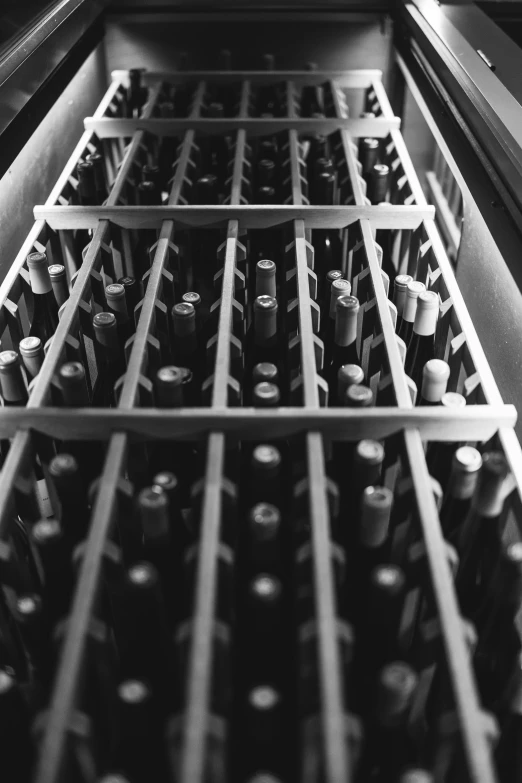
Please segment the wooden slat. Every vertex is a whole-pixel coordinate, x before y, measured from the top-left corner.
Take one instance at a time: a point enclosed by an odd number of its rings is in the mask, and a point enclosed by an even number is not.
[[[51,700],[36,768],[35,783],[55,783],[59,780],[65,756],[68,734],[74,710],[85,649],[86,638],[96,599],[102,563],[102,552],[113,517],[117,493],[117,485],[122,475],[127,447],[127,435],[115,433],[110,440],[94,506],[83,560],[78,578],[65,638],[58,663]],[[32,408],[38,408],[44,404],[46,394],[60,356],[63,344],[70,330],[81,299],[87,286],[97,253],[108,234],[109,224],[102,220],[95,231],[83,264],[54,337],[52,345],[45,359],[28,404]],[[109,203],[117,202],[135,156],[144,139],[143,133],[139,132],[133,136],[126,155],[108,199]],[[160,91],[160,85],[151,91],[143,113],[151,113]],[[0,525],[4,517],[3,501],[0,497]],[[3,470],[0,476],[0,496],[4,479]],[[14,439],[27,436],[22,432]],[[6,464],[12,454],[10,450]]]
[[[310,508],[311,541],[313,554],[313,574],[318,651],[317,655],[321,711],[320,715],[322,751],[325,783],[350,782],[350,767],[349,750],[345,734],[345,714],[343,678],[337,634],[337,617],[331,551],[329,507],[326,492],[326,476],[322,438],[320,433],[311,431],[306,438],[308,493]],[[308,253],[304,221],[294,220],[294,235],[297,284],[301,369],[303,388],[303,404],[307,410],[319,410],[318,379],[316,369],[314,336],[312,322],[308,264]],[[297,133],[289,130],[289,143],[292,196],[294,203],[301,204],[302,198]],[[287,107],[290,117],[295,113],[293,97],[293,83],[287,82]]]
[[[343,88],[365,89],[373,84],[375,80],[382,78],[382,71],[375,69],[362,69],[358,70],[328,70],[306,71],[297,70],[289,71],[182,71],[163,72],[144,71],[142,75],[143,84],[152,85],[159,81],[163,81],[174,84],[181,84],[193,81],[211,80],[216,83],[233,83],[248,80],[255,84],[262,84],[290,80],[297,84],[321,84],[327,80],[335,79]],[[112,70],[111,78],[128,83],[128,71],[122,70]]]
[[[252,137],[271,135],[293,128],[300,133],[314,134],[329,133],[339,128],[349,130],[354,137],[370,137],[382,138],[387,136],[391,129],[399,129],[401,120],[396,117],[392,119],[374,118],[251,118],[232,117],[226,118],[202,118],[195,120],[188,118],[105,118],[87,117],[84,121],[85,129],[95,132],[100,139],[125,138],[138,131],[145,131],[160,136],[175,136],[187,130],[192,129],[205,134],[222,134],[243,129]]]
[[[222,486],[224,475],[225,437],[223,433],[212,431],[208,441],[207,464],[200,527],[200,543],[196,575],[192,632],[187,675],[186,704],[180,767],[179,783],[204,783],[206,771],[207,732],[211,701],[213,661],[213,625],[215,621],[216,595],[218,588],[217,557],[221,531],[222,507]],[[230,339],[232,332],[232,315],[237,247],[239,226],[235,219],[228,223],[224,263],[212,402],[215,410],[221,409],[226,413],[230,364]],[[235,204],[240,202],[246,139],[245,131],[237,131],[230,203]],[[248,112],[250,86],[247,81],[242,87],[240,114],[245,117]]]
[[[181,226],[206,227],[226,226],[228,220],[239,220],[243,228],[267,228],[295,220],[304,220],[306,228],[343,228],[360,219],[369,219],[374,228],[403,228],[416,229],[424,220],[432,220],[435,215],[435,208],[427,205],[419,206],[393,205],[386,209],[364,204],[344,206],[268,205],[231,205],[201,206],[197,205],[140,207],[134,206],[116,206],[106,205],[97,207],[41,205],[33,207],[36,220],[45,220],[52,229],[86,229],[95,227],[100,220],[107,220],[125,229],[158,228],[164,220],[172,220]]]
[[[359,410],[327,408],[279,408],[276,413],[261,409],[212,407],[163,410],[151,408],[119,409],[8,408],[0,410],[0,437],[12,437],[16,431],[28,429],[68,440],[107,440],[113,432],[124,431],[134,438],[167,439],[195,439],[213,430],[254,439],[263,435],[267,437],[287,437],[307,429],[320,431],[324,435],[335,440],[381,439],[402,430],[414,427],[420,431],[423,440],[456,442],[465,441],[487,441],[499,430],[513,427],[518,416],[514,405],[470,405],[462,410],[428,407],[405,409],[386,407]]]

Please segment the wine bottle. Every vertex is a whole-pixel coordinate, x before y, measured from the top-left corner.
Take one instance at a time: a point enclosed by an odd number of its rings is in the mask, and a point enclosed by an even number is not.
[[[281,693],[270,685],[262,683],[249,690],[246,697],[246,713],[244,717],[245,743],[243,747],[245,763],[247,767],[247,774],[261,768],[270,772],[278,772],[284,756],[285,735],[283,724],[284,707]]]
[[[321,287],[323,293],[318,298],[318,302],[320,305],[320,325],[319,336],[322,338],[328,324],[330,309],[331,287],[334,280],[342,279],[343,275],[342,271],[338,269],[334,269],[329,271],[326,275],[325,281]]]
[[[61,308],[64,303],[69,299],[69,292],[67,283],[65,267],[60,264],[53,264],[48,267],[53,293],[57,303],[58,308]]]
[[[201,296],[197,292],[191,291],[183,293],[181,300],[184,303],[192,305],[195,309],[196,331],[197,338],[200,344],[205,344],[208,331],[208,324],[209,312],[203,308]]]
[[[253,506],[248,513],[249,560],[254,568],[259,571],[265,570],[279,575],[282,565],[282,551],[281,547],[282,527],[281,513],[276,506],[266,502],[260,502]]]
[[[138,496],[138,512],[143,533],[143,551],[145,559],[155,567],[158,573],[162,593],[171,623],[179,622],[182,616],[184,607],[182,603],[183,583],[181,578],[183,565],[182,556],[176,537],[171,535],[169,515],[169,503],[168,496],[159,485],[142,489]]]
[[[360,365],[348,363],[339,367],[337,375],[337,396],[338,404],[343,404],[345,400],[345,395],[348,388],[353,385],[357,386],[362,384],[364,380],[364,373]]]
[[[26,372],[27,378],[29,382],[38,375],[44,360],[44,352],[42,343],[40,338],[36,337],[28,337],[21,340],[19,344],[20,355]]]
[[[385,164],[376,163],[371,170],[368,176],[368,188],[367,195],[373,205],[377,205],[387,201],[387,196],[390,185],[390,168]]]
[[[269,683],[280,687],[284,685],[284,669],[282,662],[281,652],[273,642],[276,638],[280,639],[284,631],[283,592],[283,587],[279,577],[269,573],[257,573],[249,582],[247,588],[247,595],[248,615],[244,618],[247,623],[247,642],[245,651],[248,661],[247,678],[253,686],[259,681]]]
[[[405,367],[405,372],[419,388],[421,382],[424,365],[430,360],[434,358],[435,344],[435,333],[439,310],[439,295],[431,291],[425,291],[419,295],[413,328],[412,336],[408,345]]]
[[[95,315],[93,321],[95,340],[95,349],[98,369],[98,373],[93,390],[92,402],[94,407],[112,407],[116,405],[116,395],[114,387],[117,381],[125,372],[125,360],[123,348],[119,340],[116,317],[113,313],[102,312]]]
[[[469,512],[471,503],[471,499],[476,489],[479,473],[482,466],[482,458],[478,450],[469,446],[462,446],[454,452],[451,464],[451,472],[447,489],[440,514],[441,527],[445,538],[452,542],[458,538],[461,524]]]
[[[147,98],[147,89],[142,84],[142,69],[129,69],[129,85],[126,92],[126,106],[127,118],[139,117]]]
[[[96,189],[94,165],[91,161],[79,162],[77,166],[78,187],[77,191],[79,202],[82,206],[93,206],[97,205],[97,193]]]
[[[368,387],[361,384],[352,384],[344,391],[344,396],[341,400],[342,405],[346,407],[358,408],[371,407],[374,405],[374,396],[372,390]]]
[[[394,289],[393,296],[393,302],[397,310],[398,325],[402,317],[406,301],[407,291],[408,286],[413,280],[412,275],[402,274],[396,276],[393,282]]]
[[[20,594],[16,600],[14,615],[22,640],[28,663],[28,677],[30,684],[30,696],[29,705],[36,710],[43,708],[47,702],[52,681],[55,658],[50,636],[50,629],[43,608],[41,597],[35,593]]]
[[[246,378],[251,375],[251,368],[260,363],[267,362],[275,364],[281,377],[283,373],[283,365],[278,332],[278,303],[274,297],[263,295],[258,297],[254,300],[253,311],[253,322],[247,336],[246,355],[246,363],[247,367]]]
[[[351,285],[348,280],[341,278],[333,280],[331,285],[330,294],[330,299],[328,315],[325,325],[321,331],[321,338],[324,343],[324,366],[327,367],[331,362],[333,350],[335,334],[336,312],[336,307],[337,299],[341,296],[349,296],[351,293]]]
[[[447,486],[453,454],[460,444],[453,442],[446,443],[441,441],[435,441],[428,444],[427,455],[427,461],[430,473],[443,487]],[[466,400],[462,395],[455,392],[446,392],[442,395],[440,405],[445,408],[460,409],[466,405]]]
[[[406,578],[402,569],[396,565],[384,562],[373,568],[360,586],[354,604],[355,612],[353,620],[356,630],[356,654],[361,662],[361,668],[373,679],[376,673],[387,661],[396,659],[401,653],[400,626],[406,595]],[[381,528],[377,525],[372,532],[370,527],[365,533],[378,533],[384,543],[389,523],[389,515],[383,510],[383,524]],[[358,593],[362,587],[364,591],[363,596]],[[360,694],[365,695],[361,688]],[[381,548],[377,544],[377,551]]]
[[[0,752],[2,756],[2,778],[5,783],[29,783],[31,776],[31,769],[34,758],[34,751],[30,728],[30,718],[23,692],[10,667],[2,667],[0,671]]]
[[[141,167],[141,182],[151,182],[155,186],[156,192],[155,200],[161,199],[163,180],[166,173],[161,171],[159,166],[148,164],[146,164]],[[168,170],[170,174],[170,168]]]
[[[256,267],[256,272],[255,297],[268,296],[274,298],[276,297],[276,264],[271,260],[265,259],[257,262]]]
[[[320,90],[319,86],[314,84],[315,85],[303,85],[301,92],[300,109],[300,115],[303,117],[313,117],[314,114],[323,114],[322,102],[320,99],[319,90]]]
[[[120,683],[117,689],[116,710],[117,718],[111,755],[112,765],[123,772],[135,783],[147,783],[151,780],[163,780],[167,775],[166,749],[162,727],[162,717],[158,712],[154,693],[145,680],[129,679]]]
[[[45,612],[49,620],[52,627],[67,614],[72,596],[74,581],[73,569],[71,556],[72,552],[69,547],[60,524],[56,519],[44,519],[34,524],[30,532],[31,543],[39,569],[40,579],[43,586],[43,599]]]
[[[357,321],[360,308],[359,300],[355,297],[342,295],[336,300],[336,315],[334,341],[330,362],[326,371],[325,376],[328,383],[330,396],[332,404],[341,404],[341,400],[336,398],[338,375],[341,366],[349,364],[360,365],[360,358],[357,346]]]
[[[386,487],[369,485],[364,489],[361,496],[357,529],[357,548],[348,554],[352,563],[350,571],[352,581],[350,586],[356,595],[358,584],[368,584],[371,571],[378,565],[388,560],[389,544],[388,538],[391,512],[393,501],[393,493]]]
[[[426,286],[422,283],[414,280],[407,284],[406,297],[404,304],[402,316],[398,321],[397,326],[397,334],[404,342],[408,346],[413,330],[413,326],[415,319],[418,298],[421,293],[426,291]]]
[[[362,138],[359,144],[359,158],[362,168],[362,174],[365,179],[369,176],[379,159],[379,143],[378,139],[372,138]]]
[[[32,314],[29,335],[39,337],[44,345],[53,335],[58,325],[58,307],[52,289],[46,253],[31,253],[27,257],[32,294]]]
[[[163,408],[178,408],[182,407],[184,402],[183,395],[182,375],[181,368],[170,365],[160,368],[157,372],[154,380],[155,400],[158,407]]]
[[[28,398],[27,390],[21,369],[20,356],[14,351],[8,350],[0,352],[0,388],[4,407],[17,406],[22,406],[26,405]]]
[[[123,347],[134,332],[134,324],[129,315],[125,293],[124,285],[117,283],[106,286],[105,291],[105,295],[109,312],[113,313],[116,319],[119,342]]]
[[[409,732],[408,717],[418,683],[418,675],[406,662],[395,661],[388,664],[380,671],[374,701],[369,703],[366,740],[359,769],[361,779],[382,782],[395,779],[406,767],[417,762],[418,750]]]
[[[135,317],[134,315],[136,307],[142,298],[142,289],[139,281],[133,277],[129,276],[123,276],[116,281],[124,287],[128,314],[132,322],[135,322]]]
[[[67,362],[60,367],[58,374],[64,402],[67,407],[88,407],[90,404],[90,400],[85,371],[83,365],[79,362]]]
[[[256,502],[265,502],[280,505],[281,501],[282,481],[282,455],[278,448],[269,444],[260,444],[253,448],[250,464],[250,484],[251,490],[250,499]]]
[[[312,233],[312,239],[314,247],[314,265],[318,280],[318,289],[317,296],[320,301],[324,295],[324,287],[328,272],[338,269],[342,264],[342,242],[338,229],[314,229]],[[335,203],[335,175],[324,172],[318,175],[315,188],[317,204],[326,205]]]
[[[254,179],[256,192],[263,187],[272,187],[277,193],[277,169],[275,161],[270,158],[262,158],[257,160],[254,172]]]
[[[94,176],[96,195],[96,203],[101,206],[108,196],[108,191],[104,160],[102,155],[96,152],[88,155],[86,160],[92,164],[94,169]]]
[[[180,366],[187,367],[193,374],[197,384],[200,384],[202,379],[202,363],[198,343],[196,327],[196,312],[193,305],[185,302],[182,302],[175,305],[172,309],[172,318],[174,338],[173,353],[174,361]]]
[[[90,516],[88,496],[88,486],[83,473],[78,462],[72,454],[60,453],[53,457],[48,466],[48,471],[56,496],[53,500],[53,507],[58,518],[63,535],[65,547],[70,552],[88,536]]]
[[[471,507],[461,526],[458,537],[454,542],[460,557],[460,563],[455,582],[461,608],[466,616],[475,611],[481,604],[495,563],[499,556],[501,531],[500,521],[504,503],[503,486],[508,473],[508,467],[504,456],[499,452],[488,452],[483,455],[483,461],[475,491],[471,501]]]
[[[450,367],[445,361],[437,359],[430,359],[424,366],[422,372],[422,379],[421,396],[418,403],[420,406],[435,405],[441,405],[442,398],[445,393],[450,374]]]

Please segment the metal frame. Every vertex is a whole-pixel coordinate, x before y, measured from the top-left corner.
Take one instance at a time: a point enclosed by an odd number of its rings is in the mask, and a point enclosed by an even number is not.
[[[9,331],[15,344],[25,332],[20,308],[27,290],[26,254],[45,245],[66,259],[70,227],[92,226],[93,236],[26,409],[0,410],[0,436],[14,438],[0,477],[0,539],[7,545],[14,492],[30,485],[31,430],[76,439],[105,437],[108,446],[43,736],[36,778],[37,783],[58,783],[67,748],[72,739],[90,624],[95,612],[105,546],[121,499],[128,491],[124,478],[127,451],[135,437],[208,438],[207,458],[200,526],[200,536],[178,780],[182,783],[203,783],[205,776],[204,750],[208,741],[217,576],[217,555],[222,533],[222,510],[227,489],[224,467],[227,434],[240,433],[245,439],[257,436],[267,417],[248,409],[229,408],[229,392],[235,383],[230,365],[234,342],[232,329],[242,232],[246,226],[290,223],[294,239],[285,250],[294,267],[302,405],[280,410],[266,432],[305,433],[307,489],[310,512],[321,703],[321,749],[326,782],[350,781],[350,748],[346,738],[341,664],[338,642],[324,441],[333,435],[343,438],[382,437],[402,431],[404,460],[412,482],[420,536],[425,546],[428,574],[435,598],[444,655],[452,686],[456,726],[461,738],[470,778],[477,783],[495,781],[489,737],[491,724],[480,708],[447,557],[423,446],[425,439],[488,439],[499,429],[500,440],[512,467],[518,500],[522,495],[522,455],[512,428],[516,417],[512,406],[504,406],[461,296],[433,220],[433,211],[426,203],[379,76],[374,72],[365,88],[368,106],[381,118],[373,126],[386,125],[385,154],[394,174],[395,216],[403,215],[409,243],[408,268],[441,296],[438,351],[452,366],[451,389],[464,392],[471,404],[461,414],[414,408],[372,230],[388,222],[380,208],[369,205],[347,119],[341,83],[320,72],[312,76],[323,79],[331,117],[324,122],[331,132],[346,205],[322,209],[307,206],[303,187],[294,72],[272,72],[271,79],[286,83],[288,116],[277,123],[287,136],[291,206],[270,208],[241,206],[248,133],[266,132],[266,121],[247,118],[253,73],[231,75],[242,82],[239,122],[227,124],[236,136],[229,208],[181,207],[183,184],[190,179],[196,127],[216,128],[215,121],[200,118],[208,74],[190,76],[197,84],[190,120],[186,123],[167,208],[133,208],[125,206],[125,191],[137,157],[146,143],[146,129],[160,90],[160,80],[151,79],[149,99],[141,121],[119,121],[122,135],[131,139],[126,148],[121,137],[101,139],[93,132],[117,112],[123,77],[117,76],[45,206],[34,209],[38,219],[0,290],[0,332]],[[217,344],[210,405],[204,409],[162,413],[147,408],[148,373],[159,306],[176,271],[176,222],[183,224],[226,222],[226,239],[220,250],[223,268]],[[115,240],[125,252],[125,233],[140,213],[142,226],[157,225],[160,230],[124,378],[117,410],[64,410],[49,406],[56,370],[74,342],[74,334]],[[362,266],[353,283],[368,319],[374,319],[375,333],[365,338],[387,375],[395,407],[354,412],[322,408],[325,388],[317,370],[323,357],[314,314],[315,271],[310,226],[345,226],[354,221],[357,242],[352,249]],[[112,185],[107,207],[82,209],[69,205],[74,167],[89,145],[103,146],[109,161]]]

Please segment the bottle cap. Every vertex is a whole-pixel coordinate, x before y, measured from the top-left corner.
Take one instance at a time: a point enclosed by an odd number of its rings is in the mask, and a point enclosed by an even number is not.
[[[9,350],[0,352],[0,384],[3,398],[5,402],[25,404],[27,400],[27,391],[22,374],[20,364],[20,358],[17,352]]]
[[[273,54],[269,53],[266,53],[262,55],[263,70],[268,71],[273,71],[275,68],[275,58]]]
[[[142,562],[134,565],[129,568],[127,573],[128,581],[130,585],[137,588],[146,587],[153,587],[157,585],[159,580],[157,571],[153,565],[147,562]]]
[[[195,325],[196,313],[194,305],[186,302],[182,302],[174,305],[172,309],[174,332],[177,337],[182,337],[196,333],[195,332]]]
[[[118,697],[124,702],[130,704],[140,704],[149,699],[151,694],[150,690],[146,684],[139,680],[127,680],[119,684],[118,689]]]
[[[168,510],[169,503],[167,495],[159,485],[146,488],[141,490],[138,496],[138,503],[143,530],[144,535],[146,539],[160,538],[166,535],[169,529]]]
[[[280,580],[271,574],[262,573],[255,576],[251,581],[249,585],[249,590],[250,598],[257,603],[267,607],[272,606],[278,602],[282,593],[282,586]]]
[[[409,707],[418,682],[417,674],[407,663],[396,661],[385,666],[379,674],[377,708],[377,712],[380,722],[385,723],[390,719],[401,716]]]
[[[413,331],[417,334],[423,336],[434,335],[438,318],[439,306],[439,295],[432,291],[425,291],[418,295]]]
[[[125,289],[123,285],[119,283],[114,283],[106,286],[105,291],[106,299],[109,301],[116,300],[125,299]]]
[[[45,253],[36,252],[27,255],[27,263],[30,275],[31,288],[34,294],[45,294],[52,290],[52,288],[47,257]]]
[[[364,489],[361,500],[361,517],[359,529],[359,539],[362,545],[367,548],[376,548],[383,544],[387,537],[390,517],[393,500],[393,494],[387,487],[379,487],[371,486]]]
[[[37,620],[41,618],[42,610],[42,602],[40,597],[36,594],[25,594],[19,596],[16,601],[16,617],[17,623],[24,625],[28,623],[34,623],[36,618]]]
[[[65,404],[70,407],[81,407],[88,406],[90,403],[85,370],[83,366],[80,362],[67,362],[60,367],[59,372],[60,383],[64,397]]]
[[[98,783],[130,783],[129,779],[122,774],[115,772],[110,772],[105,774],[100,778]]]
[[[377,441],[369,439],[364,439],[359,442],[355,450],[355,457],[357,462],[363,462],[368,465],[379,465],[383,462],[384,456],[384,448],[382,444]],[[349,387],[355,389],[359,389],[362,387]]]
[[[61,527],[59,522],[54,519],[42,519],[34,524],[31,531],[31,538],[41,546],[45,546],[61,538]]]
[[[360,118],[367,119],[372,119],[376,117],[375,113],[371,111],[364,111],[360,113]]]
[[[389,176],[390,168],[385,164],[378,163],[373,166],[372,171],[372,178],[383,178]]]
[[[441,399],[441,404],[446,407],[457,408],[461,408],[466,406],[466,399],[461,394],[454,392],[445,392]]]
[[[170,101],[162,101],[158,106],[160,118],[170,118],[174,117],[174,113],[175,109],[174,104]]]
[[[371,389],[361,384],[351,384],[345,391],[343,402],[346,407],[371,407],[373,404],[373,393]]]
[[[0,669],[0,695],[5,694],[15,689],[16,685],[16,681],[13,675],[4,669]]]
[[[386,564],[375,567],[372,571],[370,577],[371,584],[378,588],[385,590],[387,594],[398,595],[402,592],[406,583],[406,578],[402,569],[398,566],[391,564]]]
[[[196,309],[201,303],[201,296],[196,292],[188,291],[190,292],[185,292],[182,296],[182,302],[190,304]]]
[[[338,399],[342,401],[346,390],[353,385],[359,385],[363,383],[364,379],[364,373],[361,367],[355,364],[348,364],[340,366],[337,376],[338,384]]]
[[[155,383],[155,390],[158,398],[157,401],[160,406],[165,407],[181,407],[183,403],[183,387],[184,375],[182,368],[172,365],[167,365],[159,369],[156,374]]]
[[[85,371],[83,365],[79,362],[67,362],[60,367],[59,376],[63,384],[64,380],[67,385],[70,385],[81,382],[85,379]]]
[[[64,266],[60,264],[53,264],[48,267],[49,274],[52,281],[56,281],[66,277],[66,272]]]
[[[260,685],[250,690],[248,696],[248,700],[251,706],[258,711],[267,712],[276,708],[280,701],[279,693],[272,687],[268,685]]]
[[[339,297],[345,295],[350,295],[351,291],[351,285],[349,281],[342,278],[339,278],[332,281],[331,286],[329,314],[330,318],[335,319],[336,311],[336,302]]]
[[[271,278],[275,276],[276,272],[276,265],[273,260],[264,259],[257,262],[256,267],[256,272],[257,276],[262,277],[266,277]]]
[[[73,455],[65,453],[61,453],[54,456],[49,463],[49,473],[54,478],[58,478],[76,476],[79,470],[79,466],[77,461]]]
[[[108,330],[116,328],[116,316],[112,313],[102,312],[95,315],[93,319],[93,325],[95,329],[101,331]]]
[[[275,407],[279,405],[280,399],[280,394],[278,386],[272,383],[265,382],[261,382],[256,384],[253,390],[253,402],[254,406],[263,407]]]
[[[341,270],[335,269],[329,271],[326,276],[327,286],[328,290],[332,289],[331,288],[331,285],[334,280],[341,279],[343,274]]]
[[[281,462],[281,455],[279,451],[275,446],[262,444],[264,445],[259,445],[254,448],[252,456],[252,460],[255,466],[259,469],[266,470],[273,469],[279,466]]]
[[[258,312],[267,311],[273,311],[277,310],[278,306],[277,301],[274,297],[266,295],[262,295],[255,298],[254,303],[254,310]]]
[[[25,338],[21,340],[19,344],[19,348],[20,352],[23,357],[33,357],[43,352],[43,348],[41,339],[35,336],[31,336]]]
[[[267,362],[263,362],[256,365],[253,370],[252,377],[254,385],[261,382],[267,382],[276,383],[278,378],[278,370],[275,364]]]
[[[222,118],[224,115],[224,108],[222,103],[217,102],[213,102],[208,105],[207,113],[208,117],[215,118]]]
[[[406,298],[404,303],[404,307],[402,315],[404,320],[411,323],[414,323],[417,306],[417,300],[420,294],[425,292],[426,288],[424,284],[418,281],[412,280],[408,285],[406,291]]]
[[[156,377],[158,383],[164,385],[171,387],[177,386],[181,386],[184,378],[180,367],[169,365],[160,368],[157,372]]]
[[[266,503],[258,503],[250,510],[249,517],[249,525],[252,538],[257,541],[265,541],[274,539],[277,535],[281,524],[281,516],[279,510],[274,505]]]
[[[277,317],[278,306],[277,301],[274,297],[266,295],[259,295],[254,301],[254,311],[255,319],[254,323],[256,343],[270,341],[277,333]]]
[[[475,491],[477,485],[479,474],[482,464],[482,458],[480,452],[474,447],[464,446],[457,449],[452,458],[452,469],[450,483],[450,495],[455,498],[464,500],[472,497]]]
[[[427,361],[423,368],[423,373],[421,395],[424,400],[431,403],[439,403],[446,389],[450,374],[450,367],[445,361],[437,359]]]
[[[379,148],[379,139],[367,137],[362,139],[361,144],[362,147],[369,150],[374,150]]]
[[[154,476],[153,481],[153,485],[159,487],[169,495],[175,492],[179,487],[179,482],[175,474],[170,471],[161,471]]]
[[[487,518],[493,518],[498,516],[502,511],[504,503],[503,485],[509,471],[506,460],[502,453],[492,451],[484,454],[482,468],[480,472],[475,493],[472,499],[472,506],[480,516]]]
[[[266,172],[275,172],[275,164],[273,160],[266,158],[262,158],[264,159],[259,160],[257,164],[258,169],[262,170]]]

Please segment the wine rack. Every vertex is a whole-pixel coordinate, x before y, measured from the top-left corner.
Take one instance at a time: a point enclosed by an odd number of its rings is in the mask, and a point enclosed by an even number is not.
[[[100,640],[95,620],[112,529],[121,524],[134,492],[128,477],[129,461],[139,460],[141,444],[167,440],[199,443],[205,455],[203,473],[192,500],[198,528],[190,616],[181,627],[184,697],[168,728],[169,755],[179,783],[227,780],[227,774],[214,759],[227,735],[227,715],[214,711],[214,691],[221,686],[217,672],[232,671],[226,636],[219,614],[222,562],[234,562],[234,520],[238,513],[238,485],[229,476],[229,450],[241,441],[299,438],[301,479],[292,488],[296,503],[304,502],[311,559],[310,578],[315,629],[312,663],[319,693],[319,712],[298,724],[301,781],[349,781],[358,744],[356,723],[344,700],[351,686],[337,604],[333,548],[335,537],[335,491],[328,475],[330,444],[367,438],[386,441],[395,457],[387,467],[385,485],[411,499],[410,536],[423,549],[423,584],[434,600],[433,659],[450,684],[451,704],[440,727],[440,779],[452,764],[467,771],[458,778],[484,783],[496,780],[493,757],[496,726],[494,717],[481,706],[470,656],[471,627],[460,611],[425,454],[425,442],[471,442],[503,450],[511,471],[505,487],[506,527],[514,541],[520,534],[522,479],[520,448],[513,429],[517,412],[503,403],[434,224],[434,208],[427,204],[377,70],[343,72],[203,72],[143,73],[149,96],[140,117],[123,117],[127,72],[117,72],[96,114],[85,120],[85,132],[45,205],[35,207],[36,221],[0,290],[0,338],[3,348],[15,347],[28,332],[31,295],[26,259],[29,252],[45,250],[52,262],[77,270],[71,292],[26,406],[0,410],[0,437],[13,439],[0,476],[0,528],[2,577],[9,585],[10,535],[16,508],[34,493],[34,454],[44,460],[46,439],[101,442],[106,450],[92,502],[91,520],[65,629],[49,706],[38,726],[37,783],[94,779],[88,723],[84,711],[87,659]],[[286,315],[296,325],[288,358],[295,370],[289,405],[271,411],[241,406],[241,376],[235,369],[245,331],[245,309],[241,304],[249,232],[276,227],[285,231]],[[135,311],[136,333],[126,345],[127,371],[118,384],[118,407],[70,409],[62,406],[57,371],[62,362],[79,358],[78,330],[92,340],[92,311],[104,307],[104,277],[115,279],[132,269],[133,247],[141,231],[158,231],[142,300]],[[178,232],[221,231],[215,250],[218,297],[213,308],[215,331],[208,344],[209,367],[200,408],[155,409],[150,376],[161,364],[163,345],[169,334],[168,312],[191,282],[191,272],[177,243]],[[319,373],[324,353],[318,330],[313,231],[324,227],[341,231],[354,289],[364,315],[359,335],[365,371],[378,398],[378,407],[357,410],[326,407],[328,388]],[[395,332],[396,313],[388,298],[374,233],[379,228],[392,233],[400,268],[440,295],[440,314],[436,337],[437,355],[451,366],[449,389],[464,394],[465,408],[415,407]],[[190,204],[200,134],[227,134],[232,152],[224,204]],[[277,133],[283,140],[283,203],[269,206],[249,204],[250,152],[257,137]],[[309,204],[301,139],[312,132],[329,136],[338,174],[339,203],[328,207]],[[180,143],[165,206],[135,206],[133,194],[140,170],[160,138],[175,136]],[[354,140],[362,135],[381,139],[382,158],[392,170],[392,206],[385,210],[368,202]],[[111,192],[103,206],[79,206],[76,192],[77,163],[93,150],[103,154]],[[163,84],[193,86],[190,113],[171,120],[156,116]],[[281,85],[287,115],[275,118],[252,116],[254,90],[269,81]],[[239,100],[236,116],[217,119],[205,115],[208,86],[235,84]],[[299,93],[304,83],[322,86],[326,117],[307,119],[299,114]],[[349,117],[347,97],[357,95],[375,118]],[[82,263],[78,263],[75,234],[91,232]],[[91,354],[90,375],[96,375],[96,358]]]

